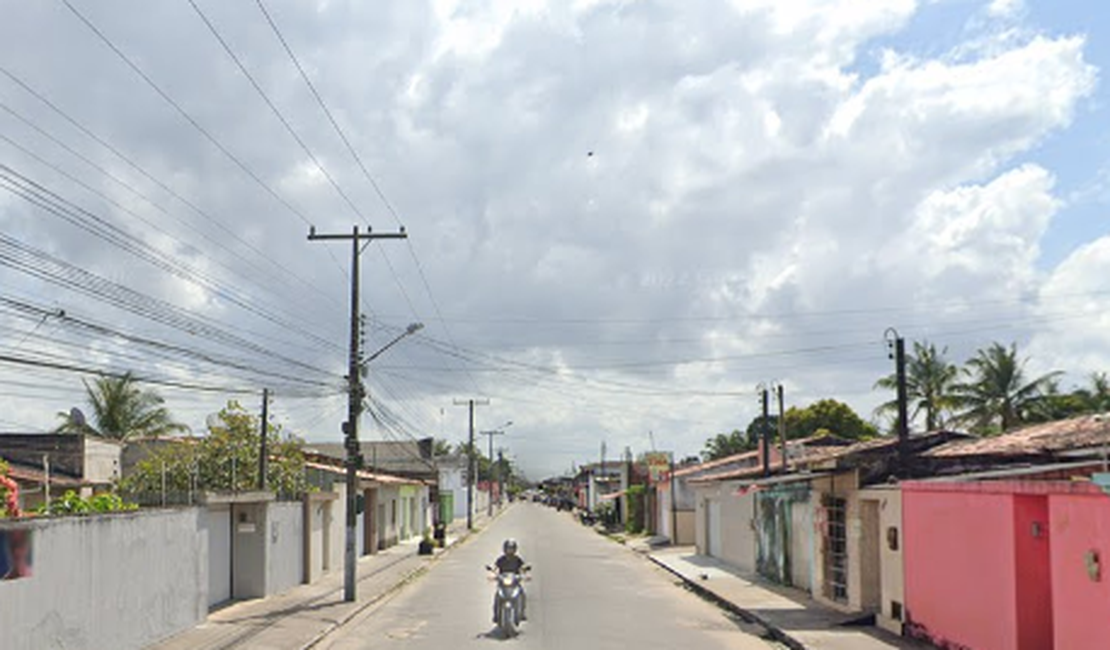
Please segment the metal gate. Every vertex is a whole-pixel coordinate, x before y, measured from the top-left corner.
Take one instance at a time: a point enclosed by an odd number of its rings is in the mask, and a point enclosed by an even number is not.
[[[847,548],[846,499],[825,494],[822,504],[825,510],[826,528],[823,538],[824,572],[824,588],[825,596],[833,600],[843,601],[847,599]]]

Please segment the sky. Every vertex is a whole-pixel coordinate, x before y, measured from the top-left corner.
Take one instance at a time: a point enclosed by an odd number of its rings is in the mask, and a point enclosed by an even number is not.
[[[82,370],[132,371],[161,393],[175,416],[197,431],[230,398],[256,410],[267,387],[276,420],[308,441],[339,440],[344,411],[351,247],[344,241],[308,241],[307,234],[405,230],[409,238],[369,241],[359,260],[366,352],[388,345],[411,322],[425,325],[366,366],[372,410],[360,422],[364,439],[466,438],[468,399],[489,400],[474,411],[478,431],[513,423],[497,441],[531,476],[553,475],[600,456],[660,449],[695,455],[712,434],[746,426],[759,410],[758,387],[781,383],[790,407],[829,397],[845,401],[867,419],[888,396],[873,383],[892,370],[883,336],[891,326],[909,341],[933,341],[958,363],[995,341],[1017,344],[1031,374],[1062,369],[1066,388],[1110,367],[1110,118],[1102,72],[1110,61],[1110,10],[1079,0],[887,0],[488,1],[310,2],[185,0],[157,3],[4,0],[0,39],[0,430],[49,430],[60,412],[83,404]]]

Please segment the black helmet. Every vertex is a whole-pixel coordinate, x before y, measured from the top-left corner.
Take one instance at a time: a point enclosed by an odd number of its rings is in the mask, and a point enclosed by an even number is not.
[[[504,541],[503,546],[503,551],[508,554],[514,553],[517,551],[518,545],[515,539],[509,538]]]

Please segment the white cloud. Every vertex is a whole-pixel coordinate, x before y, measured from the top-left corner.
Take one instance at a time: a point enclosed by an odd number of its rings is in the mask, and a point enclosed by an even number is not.
[[[480,417],[515,421],[513,447],[524,462],[553,471],[593,456],[602,437],[612,450],[642,447],[648,429],[665,445],[693,453],[710,432],[744,426],[757,407],[754,398],[692,393],[750,393],[757,381],[786,380],[792,404],[830,395],[848,400],[864,414],[883,397],[870,391],[875,378],[889,369],[879,337],[888,324],[950,344],[957,358],[996,336],[1017,336],[1048,363],[1093,367],[1110,359],[1093,324],[1075,347],[1041,317],[1059,310],[1053,286],[1091,286],[1105,274],[1105,245],[1082,249],[1044,278],[1037,270],[1041,241],[1063,204],[1054,189],[1054,170],[1038,160],[1037,145],[1066,128],[1097,80],[1082,36],[973,33],[950,53],[929,57],[899,50],[897,36],[914,18],[917,2],[759,1],[724,6],[715,2],[530,2],[277,5],[275,13],[320,89],[403,220],[457,344],[527,365],[460,372],[460,361],[409,341],[392,349],[372,376],[417,430],[439,433],[438,408],[459,394],[488,393],[495,401]],[[0,25],[0,56],[52,96],[259,250],[320,287],[309,291],[95,147],[1,78],[4,99],[35,115],[237,252],[204,249],[233,268],[202,266],[320,335],[343,341],[347,249],[304,242],[306,226],[218,155],[75,25],[32,3]],[[324,231],[350,229],[352,215],[190,15],[165,5],[143,11],[106,3],[94,16],[211,130]],[[215,19],[328,169],[379,230],[395,226],[271,37],[246,5],[209,3]],[[191,308],[213,303],[206,293],[187,294],[113,248],[98,245],[0,193],[0,222],[11,232]],[[448,339],[406,250],[386,242],[364,256],[366,303],[387,323],[425,322],[432,337]],[[303,336],[218,301],[206,313],[276,348],[302,354]],[[335,404],[285,401],[291,420],[322,436],[336,432]],[[342,347],[303,354],[342,375]],[[24,158],[11,161],[71,193],[72,187]],[[880,37],[887,50],[875,71],[859,64]],[[1015,295],[1039,294],[1043,304],[989,306]],[[35,137],[0,114],[0,129],[21,139]],[[44,290],[2,270],[4,286]],[[447,436],[457,439],[463,421],[448,410]],[[966,319],[989,328],[961,336]],[[175,408],[203,414],[200,398]],[[113,316],[103,305],[83,303],[93,314]],[[150,240],[178,255],[171,239]],[[175,235],[195,242],[192,232],[172,226]],[[52,160],[74,162],[50,148]]]
[[[986,10],[988,15],[997,18],[1011,18],[1021,14],[1025,11],[1025,4],[1024,0],[991,0]]]

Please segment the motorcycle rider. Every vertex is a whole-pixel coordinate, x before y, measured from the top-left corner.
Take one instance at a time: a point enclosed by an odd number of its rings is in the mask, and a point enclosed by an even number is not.
[[[518,553],[518,545],[515,539],[509,538],[503,542],[503,553],[496,561],[494,566],[499,574],[509,573],[522,575],[528,567],[525,562]],[[522,587],[520,592],[521,614],[521,620],[527,620],[526,611],[526,595]],[[495,595],[494,610],[494,622],[496,623],[501,603],[497,601],[499,596]]]

